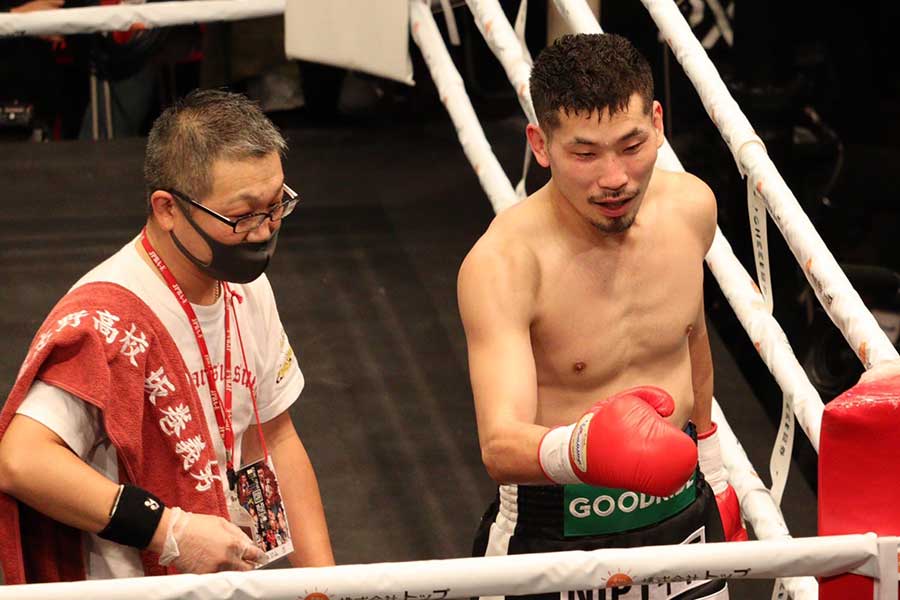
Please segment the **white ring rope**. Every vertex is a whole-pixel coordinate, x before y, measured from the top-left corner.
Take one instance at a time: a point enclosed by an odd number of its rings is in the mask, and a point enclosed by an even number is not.
[[[896,594],[897,538],[880,538],[871,533],[815,538],[644,547],[640,548],[559,552],[505,556],[244,572],[225,572],[207,575],[182,575],[0,587],[0,600],[70,600],[74,598],[172,600],[176,599],[215,600],[230,598],[270,600],[296,600],[317,592],[335,600],[373,600],[376,596],[384,600],[440,600],[478,596],[548,593],[572,589],[593,589],[622,584],[621,575],[627,576],[634,585],[652,585],[670,582],[714,578],[739,579],[766,579],[781,576],[833,575],[852,572],[890,582],[893,571],[894,598]]]
[[[898,358],[898,353],[846,277],[767,154],[750,124],[728,91],[723,81],[674,2],[670,0],[642,0],[700,96],[707,111],[734,155],[739,168],[765,200],[770,215],[779,228],[824,308],[867,369],[882,362]]]
[[[272,16],[284,14],[286,0],[193,0],[188,2],[178,1],[133,5],[120,5],[57,9],[15,14],[0,14],[0,37],[9,36],[89,33],[103,31],[123,31],[136,24],[149,28],[219,21],[230,21]]]
[[[822,417],[824,407],[820,396],[800,364],[778,322],[767,310],[764,300],[754,282],[735,256],[727,239],[718,231],[706,260],[727,300],[781,389],[790,398],[799,423],[814,447],[818,452]]]
[[[475,23],[482,35],[505,70],[508,78],[513,87],[523,111],[530,122],[537,122],[530,94],[529,80],[531,68],[520,39],[508,21],[502,8],[497,0],[466,0],[467,5],[475,17]]]
[[[473,15],[476,26],[503,67],[516,93],[519,103],[529,122],[536,123],[536,118],[530,94],[530,76],[532,60],[524,41],[524,22],[527,9],[527,0],[521,0],[515,28],[510,25],[502,8],[496,0],[465,0]],[[525,143],[522,176],[515,188],[518,198],[522,199],[527,196],[526,180],[532,157],[531,148]]]
[[[410,26],[413,39],[419,47],[437,88],[441,101],[445,106],[456,129],[459,141],[483,188],[497,213],[517,202],[518,198],[504,171],[492,151],[465,90],[463,81],[448,53],[428,5],[420,0],[410,0]]]

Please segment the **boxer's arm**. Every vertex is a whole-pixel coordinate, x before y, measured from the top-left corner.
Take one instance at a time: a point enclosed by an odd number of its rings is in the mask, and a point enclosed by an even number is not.
[[[308,455],[291,420],[289,411],[284,411],[279,416],[261,425],[268,450],[273,461],[292,536],[294,551],[289,556],[290,564],[295,567],[333,566],[334,560],[316,476]],[[255,427],[245,433],[242,448],[245,458],[243,462],[248,463],[262,456]]]
[[[535,362],[531,346],[530,327],[537,287],[537,266],[533,257],[526,249],[498,250],[484,244],[483,239],[471,252],[461,267],[458,280],[458,301],[467,341],[470,379],[473,391],[482,459],[490,476],[499,483],[548,483],[538,461],[538,449],[547,428],[535,424],[538,404]]]
[[[694,402],[692,418],[698,432],[698,449],[700,468],[707,482],[715,494],[726,541],[747,541],[748,535],[741,517],[741,512],[737,496],[732,486],[728,483],[726,470],[723,465],[716,425],[712,421],[711,414],[713,391],[713,368],[702,300],[698,318],[693,325],[689,340],[689,344]]]
[[[713,367],[702,297],[701,299],[700,308],[688,338],[694,403],[691,418],[697,429],[697,433],[703,433],[710,429],[712,425],[711,415],[713,392]]]
[[[711,414],[713,391],[713,368],[703,300],[701,283],[699,307],[689,335],[689,345],[694,403],[692,418],[699,434],[712,428]],[[689,175],[687,190],[693,202],[686,203],[689,208],[687,214],[701,248],[704,256],[708,253],[716,234],[717,212],[716,199],[711,189],[702,180]]]

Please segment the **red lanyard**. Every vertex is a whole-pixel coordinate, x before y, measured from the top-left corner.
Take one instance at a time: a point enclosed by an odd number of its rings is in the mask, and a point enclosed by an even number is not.
[[[223,293],[226,297],[225,302],[224,399],[220,399],[213,375],[213,365],[198,318],[186,296],[163,260],[155,251],[143,229],[141,233],[141,244],[162,276],[186,315],[196,339],[206,373],[209,391],[220,435],[225,443],[226,465],[230,486],[234,476],[233,452],[234,448],[234,435],[232,427],[232,388],[231,365],[231,337],[230,333],[231,317],[231,307],[227,297],[227,289],[223,283]],[[251,390],[255,408],[255,393]]]

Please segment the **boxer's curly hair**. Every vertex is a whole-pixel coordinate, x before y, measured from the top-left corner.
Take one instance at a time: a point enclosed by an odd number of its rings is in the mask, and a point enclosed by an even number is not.
[[[624,37],[613,34],[580,34],[562,36],[541,52],[535,61],[530,76],[530,91],[539,125],[549,136],[559,125],[559,111],[577,114],[586,114],[607,109],[613,114],[626,108],[633,94],[638,93],[643,100],[645,113],[650,113],[654,92],[652,72],[646,58]]]
[[[149,197],[156,190],[173,188],[199,201],[213,190],[212,167],[217,159],[238,160],[246,158],[260,158],[274,152],[283,157],[288,147],[280,132],[256,104],[243,95],[220,90],[195,90],[165,110],[155,121],[148,136],[144,165],[144,176],[149,207]]]

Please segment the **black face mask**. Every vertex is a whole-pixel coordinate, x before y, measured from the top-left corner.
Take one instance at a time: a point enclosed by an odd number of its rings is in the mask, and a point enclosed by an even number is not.
[[[188,259],[206,274],[215,279],[233,283],[248,283],[258,278],[267,267],[275,249],[278,235],[278,230],[267,241],[255,243],[242,243],[231,245],[222,243],[212,238],[201,228],[194,221],[186,211],[182,209],[188,221],[197,232],[209,246],[212,253],[210,261],[206,264],[189,252],[172,232],[169,232],[175,245]]]

